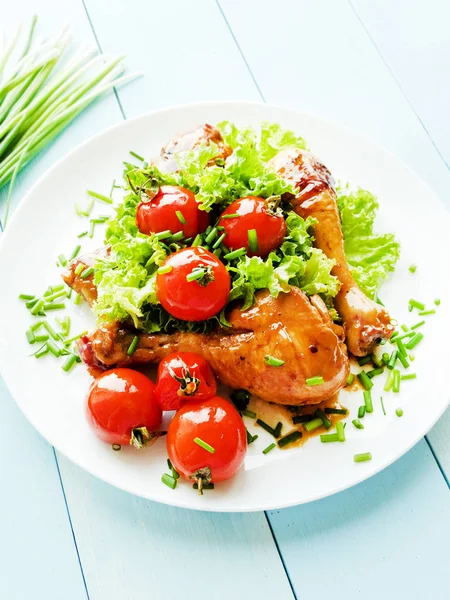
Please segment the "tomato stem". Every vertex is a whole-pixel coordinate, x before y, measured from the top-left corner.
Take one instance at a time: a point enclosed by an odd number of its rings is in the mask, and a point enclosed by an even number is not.
[[[211,484],[211,470],[209,466],[205,466],[205,467],[197,469],[190,477],[190,479],[195,479],[198,487],[198,491],[199,495],[203,495],[203,486]]]
[[[181,396],[193,396],[199,388],[200,384],[200,380],[194,376],[192,376],[186,364],[183,363],[182,377],[177,376],[172,367],[169,366],[168,368],[170,375],[181,385],[177,393]]]
[[[137,449],[141,449],[143,447],[148,445],[152,445],[158,439],[158,434],[156,433],[149,432],[145,426],[132,429],[130,441],[129,443]]]

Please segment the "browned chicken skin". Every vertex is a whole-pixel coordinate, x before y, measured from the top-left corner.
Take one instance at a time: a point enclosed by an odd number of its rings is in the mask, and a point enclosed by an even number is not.
[[[158,362],[170,353],[188,351],[197,352],[204,356],[221,381],[233,388],[244,388],[264,399],[281,404],[299,405],[304,404],[314,404],[331,397],[345,385],[349,372],[349,364],[345,345],[339,335],[343,331],[331,322],[326,308],[318,296],[310,300],[301,290],[296,288],[274,299],[267,290],[258,292],[254,306],[243,313],[238,307],[231,310],[228,318],[232,326],[231,330],[208,334],[183,333],[163,334],[150,334],[140,333],[137,349],[131,357],[127,355],[127,351],[136,333],[117,323],[104,324],[79,342],[80,355],[86,363],[92,367],[109,368],[134,364]],[[267,354],[285,361],[281,367],[269,366],[264,359]],[[315,386],[307,386],[306,379],[319,375],[323,377],[325,383]]]
[[[365,295],[356,284],[349,269],[344,250],[344,245],[333,179],[328,169],[310,153],[299,149],[292,149],[281,152],[271,160],[271,165],[283,178],[295,185],[299,192],[292,201],[293,209],[305,219],[309,216],[314,217],[319,222],[314,226],[315,243],[329,258],[333,258],[337,263],[331,272],[341,281],[341,288],[335,300],[335,306],[343,320],[347,345],[350,352],[357,356],[364,356],[371,353],[377,343],[383,339],[389,339],[394,329],[390,323],[390,317],[385,309]]]

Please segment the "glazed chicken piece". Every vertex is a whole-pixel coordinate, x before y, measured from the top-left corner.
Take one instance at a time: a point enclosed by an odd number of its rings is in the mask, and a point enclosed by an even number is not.
[[[293,209],[305,219],[309,216],[314,217],[319,222],[314,226],[315,243],[328,257],[337,261],[331,273],[341,281],[341,288],[335,299],[335,306],[343,320],[348,350],[356,356],[364,356],[371,353],[377,343],[384,339],[389,339],[394,329],[390,322],[390,316],[384,308],[367,297],[359,288],[352,277],[345,255],[343,238],[333,179],[328,169],[310,153],[299,149],[292,149],[281,152],[272,159],[271,166],[286,180],[292,183],[299,191],[292,201]]]
[[[219,131],[214,127],[208,124],[204,124],[194,129],[180,134],[166,144],[161,150],[160,156],[156,157],[152,162],[161,172],[166,173],[177,171],[178,167],[175,157],[175,153],[188,151],[196,148],[201,144],[209,145],[211,142],[217,145],[218,149],[218,155],[209,161],[208,166],[216,164],[217,159],[225,160],[232,153],[232,149],[226,145]]]
[[[89,267],[94,265],[96,257],[105,253],[103,249],[93,253],[73,260],[62,274],[62,278],[65,283],[88,302],[89,306],[93,305],[97,298],[97,289],[94,283],[94,276],[91,274],[84,278],[81,277],[82,272]],[[82,265],[83,269],[78,265]]]
[[[87,365],[94,368],[111,368],[117,366],[158,362],[171,353],[187,351],[199,353],[207,360],[221,382],[235,389],[244,388],[263,399],[280,404],[296,405],[317,403],[331,397],[345,385],[349,372],[349,364],[346,347],[342,340],[342,328],[333,324],[327,310],[319,296],[309,299],[299,288],[275,298],[266,290],[258,291],[254,306],[243,313],[237,306],[227,315],[232,327],[229,331],[202,334],[178,332],[171,334],[147,334],[128,329],[119,323],[106,323],[79,341],[80,356]],[[266,354],[282,360],[284,364],[278,368],[268,365],[265,360]],[[139,344],[131,357],[126,354],[135,335],[139,335]],[[306,385],[306,379],[322,375],[324,383],[316,386]]]

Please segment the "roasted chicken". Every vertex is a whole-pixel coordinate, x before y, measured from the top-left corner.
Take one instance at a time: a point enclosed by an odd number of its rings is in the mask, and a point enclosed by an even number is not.
[[[310,216],[318,220],[314,228],[315,244],[330,258],[337,262],[332,271],[342,284],[335,301],[335,306],[343,321],[347,346],[349,351],[356,356],[365,356],[371,352],[377,343],[390,337],[394,329],[390,322],[390,316],[384,308],[367,297],[359,288],[352,277],[346,258],[333,178],[329,170],[316,158],[308,152],[298,149],[292,149],[281,152],[272,159],[271,165],[284,179],[294,184],[299,193],[291,200],[294,210],[305,219]]]

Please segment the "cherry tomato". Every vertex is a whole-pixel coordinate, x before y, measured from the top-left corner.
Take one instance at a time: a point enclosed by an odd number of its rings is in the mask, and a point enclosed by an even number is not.
[[[140,232],[148,235],[168,230],[174,233],[183,231],[185,237],[192,237],[205,230],[208,225],[208,213],[199,209],[199,205],[196,201],[194,194],[190,191],[181,187],[165,185],[161,187],[153,199],[139,204],[137,209],[136,218],[138,228]]]
[[[271,209],[267,201],[259,197],[248,196],[235,201],[227,207],[220,217],[219,225],[224,227],[226,235],[224,242],[230,249],[237,249],[245,247],[249,256],[266,256],[280,245],[286,233],[286,223],[284,217],[275,210]],[[256,245],[252,248],[249,242],[249,230],[256,230]],[[226,215],[235,215],[240,215],[233,218],[222,218]]]
[[[220,312],[227,302],[230,289],[230,277],[223,263],[213,254],[201,247],[190,247],[178,251],[167,258],[161,267],[162,273],[157,273],[156,286],[158,300],[171,315],[179,319],[191,321],[199,321],[207,319]],[[165,268],[171,270],[164,273]]]
[[[201,355],[189,352],[172,353],[161,361],[158,368],[158,374],[155,397],[163,411],[178,410],[184,402],[192,398],[199,399],[205,399],[216,395],[216,380],[214,374],[206,361]]]
[[[167,436],[167,448],[169,457],[176,470],[185,477],[196,479],[200,488],[202,483],[217,482],[228,479],[236,473],[242,464],[245,456],[246,448],[246,431],[243,421],[235,407],[227,400],[218,396],[204,400],[192,400],[185,403],[176,413],[169,426]],[[196,439],[207,444],[213,452],[209,451],[197,443]]]
[[[140,447],[156,437],[151,434],[156,431],[161,422],[162,414],[159,405],[154,397],[154,384],[150,379],[141,373],[128,368],[118,368],[106,372],[101,375],[91,384],[87,399],[87,412],[88,420],[97,436],[102,440],[110,444],[131,444],[136,447]]]

